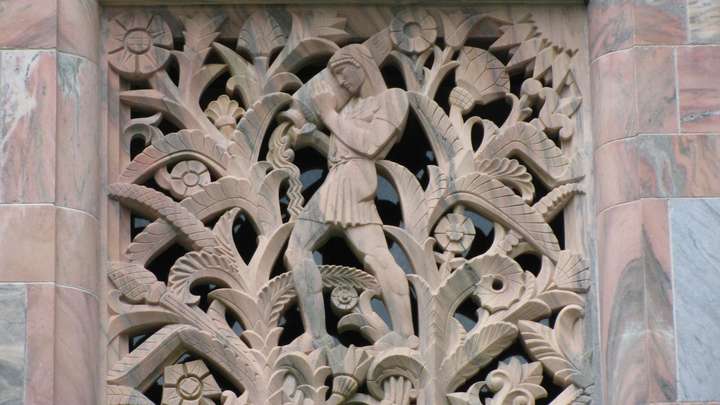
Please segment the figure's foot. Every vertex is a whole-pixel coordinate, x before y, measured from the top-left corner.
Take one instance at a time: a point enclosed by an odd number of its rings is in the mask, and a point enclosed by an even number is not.
[[[325,334],[317,338],[313,339],[312,344],[313,348],[316,349],[324,348],[329,350],[341,344],[337,339],[332,336],[328,334]]]
[[[405,347],[413,350],[419,348],[419,338],[413,335],[405,336],[395,331],[391,331],[378,340],[374,345],[377,349],[381,350],[399,347]]]

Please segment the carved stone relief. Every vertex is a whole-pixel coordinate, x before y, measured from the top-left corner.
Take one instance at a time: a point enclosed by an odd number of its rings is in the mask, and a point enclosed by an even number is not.
[[[127,114],[119,123],[120,167],[108,193],[134,216],[121,231],[134,233],[123,254],[109,262],[109,354],[107,396],[109,404],[263,404],[472,405],[589,403],[593,385],[583,347],[584,294],[589,289],[589,267],[581,253],[564,249],[552,224],[581,189],[568,144],[581,132],[576,115],[582,99],[575,77],[576,50],[548,39],[529,15],[516,20],[465,11],[398,9],[384,25],[361,38],[346,31],[349,16],[329,10],[260,8],[244,17],[229,41],[223,13],[158,13],[137,8],[109,17],[106,45],[107,61],[119,84],[115,94]],[[345,244],[344,263],[330,263],[320,251],[332,240]],[[319,157],[325,168],[309,170],[304,162],[309,153]],[[396,214],[378,202],[381,195],[394,194]],[[537,268],[528,265],[527,257],[537,258]]]

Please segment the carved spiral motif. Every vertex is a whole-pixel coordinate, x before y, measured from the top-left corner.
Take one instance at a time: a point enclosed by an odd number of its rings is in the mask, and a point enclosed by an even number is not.
[[[332,290],[331,297],[331,302],[334,309],[341,313],[346,313],[356,306],[358,302],[358,296],[357,292],[354,287],[346,286],[338,286]]]

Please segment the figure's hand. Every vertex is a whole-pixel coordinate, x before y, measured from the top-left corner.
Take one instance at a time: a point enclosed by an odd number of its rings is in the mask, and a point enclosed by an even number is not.
[[[335,111],[336,97],[333,93],[329,85],[321,82],[322,83],[318,83],[316,91],[312,97],[314,103],[317,107],[321,116],[321,117],[325,117],[328,112]]]

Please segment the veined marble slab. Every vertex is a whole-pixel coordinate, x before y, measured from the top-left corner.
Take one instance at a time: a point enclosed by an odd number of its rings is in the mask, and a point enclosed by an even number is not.
[[[0,284],[0,405],[23,405],[26,330],[26,290],[24,285],[18,284]]]
[[[717,233],[720,228],[720,198],[706,199],[675,199],[670,201],[670,225],[674,287],[675,317],[678,358],[678,400],[687,401],[707,401],[720,399],[720,352],[717,348],[717,343],[720,338],[720,260],[720,238]]]

